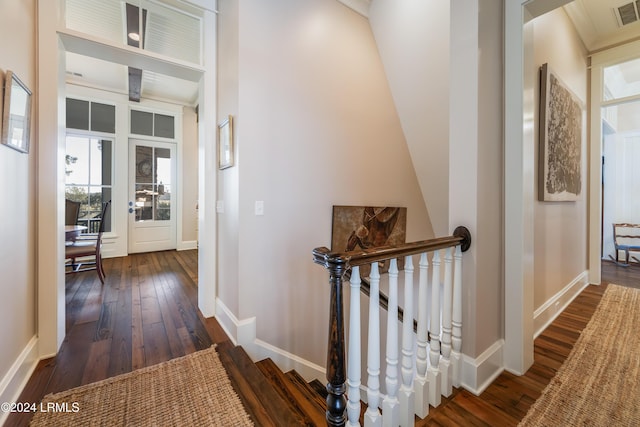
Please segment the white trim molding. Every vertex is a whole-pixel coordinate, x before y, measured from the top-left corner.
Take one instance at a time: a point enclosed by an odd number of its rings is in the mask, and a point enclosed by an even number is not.
[[[584,271],[574,279],[559,292],[534,311],[534,338],[537,338],[558,316],[589,284],[589,271]]]
[[[307,381],[315,379],[324,381],[326,376],[326,372],[325,368],[280,348],[274,346],[264,341],[257,339],[256,334],[256,317],[239,320],[221,300],[217,297],[216,302],[216,318],[225,332],[230,338],[234,345],[241,345],[254,362],[269,358],[284,372],[294,369]]]
[[[177,251],[181,251],[188,250],[198,249],[198,244],[197,240],[193,240],[191,241],[179,241],[177,244]]]
[[[5,376],[0,382],[0,402],[5,403],[15,403],[26,385],[31,375],[34,371],[39,361],[38,352],[38,338],[34,335],[15,361]],[[0,411],[0,425],[4,425],[5,422],[10,413],[9,411]]]
[[[475,359],[463,354],[462,373],[462,379],[461,386],[475,395],[480,395],[504,370],[503,352],[505,342],[503,338],[497,341]]]

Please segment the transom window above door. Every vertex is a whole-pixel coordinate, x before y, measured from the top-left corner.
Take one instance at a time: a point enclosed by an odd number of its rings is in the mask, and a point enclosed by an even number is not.
[[[173,116],[136,110],[132,109],[130,113],[130,130],[131,134],[157,137],[173,139],[175,138],[175,119]]]

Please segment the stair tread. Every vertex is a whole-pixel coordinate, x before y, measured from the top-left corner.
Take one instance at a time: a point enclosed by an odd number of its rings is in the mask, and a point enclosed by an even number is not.
[[[305,418],[307,425],[320,426],[326,425],[326,418],[325,411],[317,402],[313,396],[313,392],[301,387],[280,370],[271,359],[266,359],[256,363],[257,368],[262,371],[263,375],[273,384],[276,390],[282,398],[288,402],[291,410],[298,412]]]
[[[323,397],[322,398],[326,400],[328,393],[326,389],[326,385],[322,383],[319,380],[315,379],[310,382],[309,383],[310,387],[312,387],[316,393]]]
[[[277,391],[241,347],[234,347],[230,342],[218,344],[218,351],[220,359],[226,369],[233,386],[249,414],[257,425],[270,426],[302,426],[307,425],[306,420],[297,413],[290,410],[290,406],[281,398]]]
[[[298,387],[306,398],[315,405],[315,406],[326,419],[326,396],[324,397],[320,394],[296,371],[292,370],[284,374],[294,385]]]

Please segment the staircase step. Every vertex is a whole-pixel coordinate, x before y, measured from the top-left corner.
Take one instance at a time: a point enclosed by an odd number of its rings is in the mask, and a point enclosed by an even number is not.
[[[315,391],[317,393],[326,401],[326,396],[327,398],[328,394],[326,387],[326,384],[324,384],[318,380],[316,379],[315,379],[308,383]]]
[[[234,347],[230,341],[218,344],[217,348],[220,359],[226,369],[233,386],[256,425],[267,426],[298,426],[313,425],[296,411],[292,411],[290,406],[280,395],[241,347]]]
[[[299,380],[292,381],[288,375],[283,373],[271,359],[266,359],[256,363],[256,365],[263,374],[274,386],[280,397],[288,402],[291,410],[297,412],[303,416],[305,420],[305,424],[300,425],[318,426],[322,426],[326,425],[326,418],[325,411],[315,398],[315,392],[309,387],[299,386]],[[301,380],[304,385],[308,385],[297,373],[290,376],[295,378],[296,374]]]
[[[321,412],[322,416],[326,419],[326,388],[324,394],[318,393],[297,371],[293,370],[285,373],[285,375],[291,383],[298,387],[298,388],[307,399],[314,404],[317,409]]]

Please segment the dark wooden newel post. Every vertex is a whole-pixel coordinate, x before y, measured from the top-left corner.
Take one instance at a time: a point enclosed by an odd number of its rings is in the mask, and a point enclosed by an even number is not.
[[[343,301],[343,279],[347,266],[346,260],[339,257],[331,257],[328,248],[319,248],[313,251],[315,262],[322,265],[329,270],[330,294],[330,306],[329,329],[327,356],[327,372],[326,377],[328,381],[327,387],[328,395],[326,400],[327,404],[326,420],[328,426],[343,427],[346,422],[346,399],[345,395],[346,387],[345,338]]]

